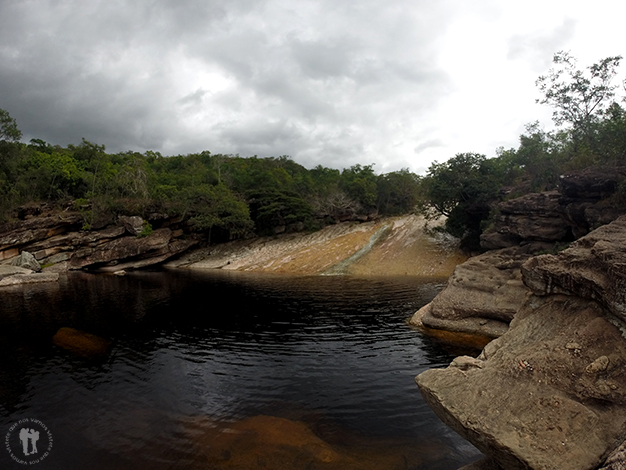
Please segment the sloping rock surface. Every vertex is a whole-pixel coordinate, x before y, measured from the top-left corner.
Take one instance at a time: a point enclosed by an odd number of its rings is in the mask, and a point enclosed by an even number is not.
[[[346,222],[326,227],[314,233],[295,233],[245,240],[239,240],[192,251],[172,262],[167,266],[201,269],[217,269],[311,275],[340,273],[360,275],[409,275],[442,278],[449,276],[457,264],[466,259],[454,243],[427,235],[424,230],[425,220],[415,214],[372,222],[356,223]]]

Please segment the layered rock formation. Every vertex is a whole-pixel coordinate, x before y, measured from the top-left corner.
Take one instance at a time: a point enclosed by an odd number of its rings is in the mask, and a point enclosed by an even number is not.
[[[39,210],[23,219],[0,227],[0,261],[10,262],[26,252],[32,253],[34,259],[30,262],[46,266],[48,271],[60,271],[82,269],[106,271],[118,271],[124,269],[144,267],[160,263],[184,251],[198,243],[198,238],[183,231],[179,220],[156,216],[153,222],[159,226],[153,231],[145,229],[150,225],[140,217],[119,217],[116,222],[97,230],[86,231],[81,229],[84,222],[80,213],[69,210],[63,212]]]
[[[446,369],[425,371],[416,380],[425,398],[441,419],[479,448],[503,469],[546,469],[590,470],[598,467],[626,436],[626,305],[624,293],[626,269],[626,216],[588,234],[557,255],[544,255],[531,258],[521,265],[522,279],[531,292],[515,315],[506,333],[486,346],[478,358],[459,357]],[[618,468],[619,452],[607,464],[607,468]]]
[[[626,208],[617,195],[617,189],[626,179],[626,170],[620,168],[587,170],[562,176],[558,191],[526,195],[500,204],[494,226],[481,237],[483,248],[492,250],[457,267],[447,286],[431,303],[415,314],[412,321],[430,334],[445,330],[497,338],[486,345],[478,358],[458,357],[447,369],[427,371],[416,378],[422,394],[441,419],[487,454],[487,459],[470,466],[466,470],[523,469],[564,469],[581,470],[626,468],[625,451],[617,447],[626,437],[626,218]]]
[[[555,243],[566,243],[578,238],[626,213],[626,207],[613,197],[621,183],[626,181],[626,168],[593,168],[560,176],[558,190],[539,193],[533,193],[501,203],[497,208],[498,213],[493,227],[481,236],[481,246],[488,250],[517,246],[521,244],[533,243],[538,250],[547,249]]]
[[[622,168],[590,169],[561,176],[559,190],[529,194],[500,203],[497,208],[498,215],[491,230],[481,236],[481,245],[488,251],[458,266],[449,280],[446,288],[428,305],[416,313],[410,321],[414,325],[434,330],[458,332],[492,338],[502,335],[530,290],[522,282],[520,269],[523,262],[540,253],[559,251],[581,236],[610,222],[626,212],[626,207],[616,199],[615,194],[620,183],[626,181],[626,169]],[[619,279],[608,278],[597,289],[608,288],[619,292],[623,284]],[[536,263],[549,263],[551,256],[538,257]],[[567,279],[569,268],[565,269],[561,282],[572,282]],[[541,268],[537,266],[534,282],[539,282]],[[621,227],[614,226],[610,230],[616,231],[615,237],[619,238]],[[601,244],[594,247],[597,252],[602,251]],[[591,238],[585,238],[586,243],[592,243]],[[436,336],[437,331],[427,331]]]

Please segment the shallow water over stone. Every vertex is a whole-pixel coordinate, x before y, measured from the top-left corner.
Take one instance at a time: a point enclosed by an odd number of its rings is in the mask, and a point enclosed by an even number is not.
[[[278,276],[220,272],[194,272],[182,271],[138,272],[122,277],[73,273],[56,284],[8,288],[1,292],[0,321],[0,431],[4,437],[13,423],[25,418],[42,420],[54,438],[51,452],[36,468],[148,469],[379,468],[454,469],[478,457],[478,452],[446,428],[426,405],[412,379],[426,368],[447,365],[453,357],[450,351],[406,325],[406,320],[440,290],[443,282],[412,277],[384,278]],[[112,341],[107,355],[87,358],[55,345],[51,339],[61,327],[71,327]],[[4,449],[0,453],[0,468],[21,468]]]

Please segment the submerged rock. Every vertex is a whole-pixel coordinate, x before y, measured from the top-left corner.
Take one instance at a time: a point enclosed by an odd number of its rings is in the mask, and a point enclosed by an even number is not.
[[[61,327],[53,337],[53,343],[58,346],[82,357],[91,358],[103,356],[107,354],[111,344],[110,341],[95,335],[72,328],[68,327]]]
[[[258,415],[231,422],[222,422],[204,418],[196,418],[187,423],[187,432],[191,435],[195,445],[194,453],[204,464],[203,468],[215,470],[260,470],[264,469],[281,470],[305,469],[314,470],[378,470],[383,469],[434,468],[445,450],[432,441],[427,444],[392,439],[370,438],[361,435],[357,436],[338,427],[334,427],[331,439],[316,431],[306,422],[272,416]]]

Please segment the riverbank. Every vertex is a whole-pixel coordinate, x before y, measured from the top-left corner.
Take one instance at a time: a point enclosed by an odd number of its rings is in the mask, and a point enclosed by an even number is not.
[[[171,267],[183,267],[193,269],[216,269],[287,274],[312,275],[324,274],[328,275],[343,274],[393,276],[402,275],[447,278],[458,264],[468,259],[460,251],[454,240],[441,235],[434,235],[425,230],[426,223],[422,217],[410,215],[402,217],[388,218],[362,223],[349,222],[330,226],[313,233],[298,233],[236,241],[192,251],[164,265]]]

